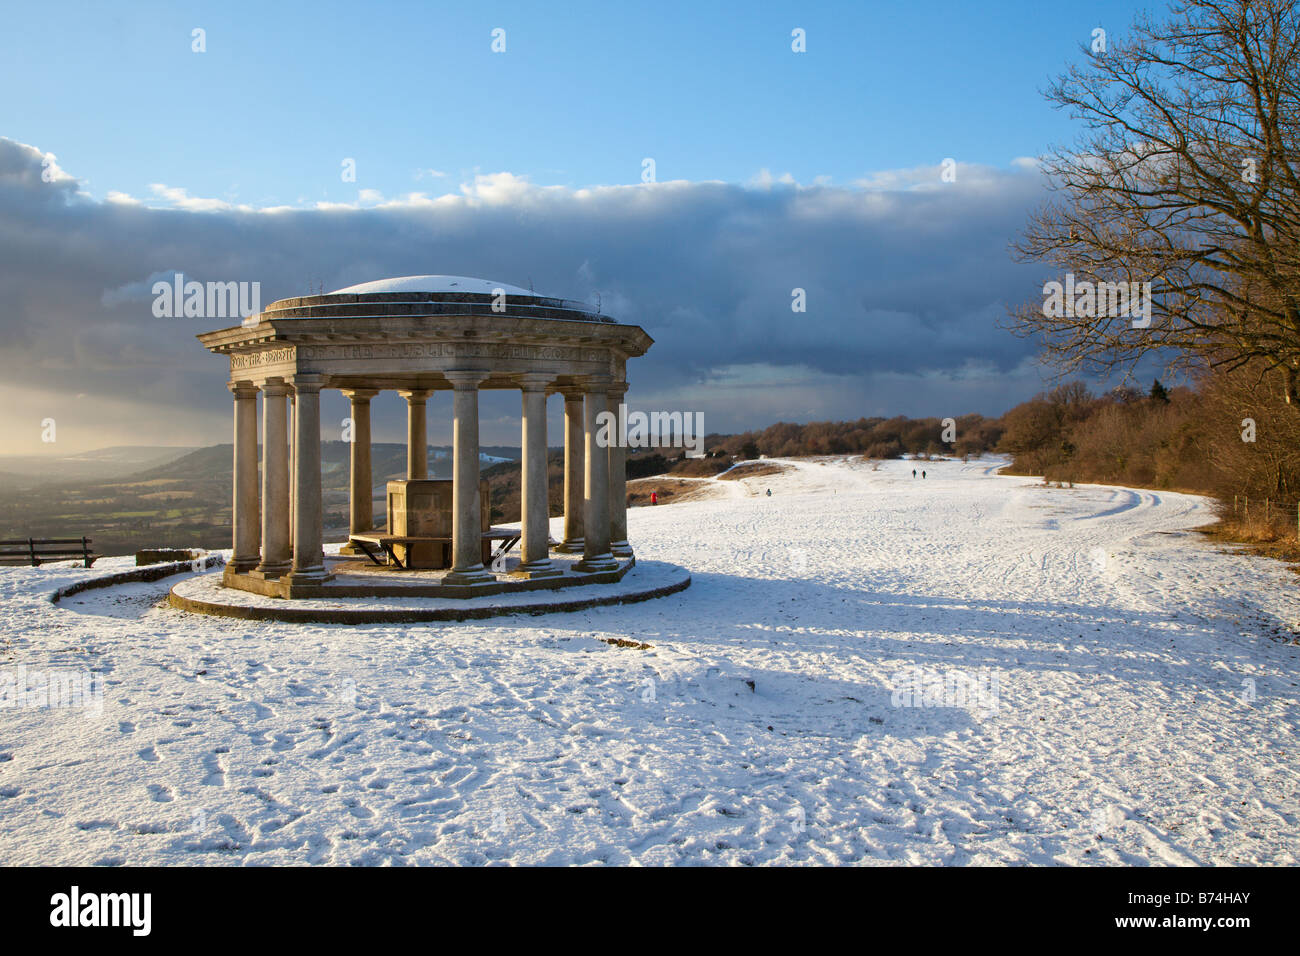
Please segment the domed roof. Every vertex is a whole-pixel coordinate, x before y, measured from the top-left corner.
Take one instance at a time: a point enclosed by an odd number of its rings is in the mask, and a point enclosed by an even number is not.
[[[400,293],[404,292],[465,293],[496,295],[498,290],[507,295],[537,297],[536,293],[516,286],[475,277],[440,275],[421,275],[390,278],[366,282],[336,290],[332,294]]]

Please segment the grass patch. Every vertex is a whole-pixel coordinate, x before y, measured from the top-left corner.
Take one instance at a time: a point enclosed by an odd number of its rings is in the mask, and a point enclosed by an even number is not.
[[[1284,530],[1275,525],[1234,521],[1221,521],[1196,530],[1218,544],[1226,546],[1233,546],[1248,553],[1279,560],[1291,565],[1293,571],[1300,573],[1300,543],[1294,529]]]
[[[632,480],[628,482],[627,489],[629,507],[650,506],[650,496],[652,492],[656,493],[660,505],[690,500],[707,493],[712,489],[709,482],[697,480],[689,481],[667,477],[652,477]]]
[[[612,646],[644,650],[653,649],[651,644],[620,638],[601,638],[598,639]]]
[[[719,476],[719,480],[736,480],[784,473],[788,468],[782,465],[768,462],[749,462],[737,466],[725,474]]]

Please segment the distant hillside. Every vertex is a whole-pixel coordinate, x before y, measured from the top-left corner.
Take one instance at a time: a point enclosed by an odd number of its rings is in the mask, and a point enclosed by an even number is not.
[[[51,444],[49,452],[37,455],[0,455],[0,483],[11,484],[23,479],[37,478],[46,481],[77,481],[118,478],[143,470],[158,467],[196,451],[193,446],[117,446],[76,454],[59,454],[57,444]]]
[[[194,450],[176,459],[117,476],[133,482],[145,482],[157,480],[229,480],[233,449],[231,444],[227,443]],[[406,473],[407,451],[405,443],[371,443],[372,474],[376,483],[404,477]],[[321,444],[322,471],[327,489],[334,483],[330,476],[343,475],[341,486],[346,488],[350,464],[351,444],[339,441],[328,441]],[[451,477],[453,464],[452,449],[446,446],[429,446],[429,469],[431,478]],[[504,461],[518,461],[520,449],[506,446],[486,446],[480,449],[481,467],[486,468]],[[5,463],[0,458],[0,470]]]
[[[0,538],[90,536],[100,554],[122,554],[153,546],[222,548],[230,546],[230,529],[232,444],[224,444],[195,449],[109,449],[81,457],[90,467],[66,470],[52,458],[39,458],[40,469],[31,474],[0,472]],[[334,540],[346,535],[349,505],[350,444],[336,441],[322,443],[322,495],[327,539]],[[379,523],[384,520],[387,481],[406,475],[406,446],[397,442],[372,444],[373,509]],[[495,468],[518,471],[519,448],[486,445],[481,451],[481,467],[486,474]],[[444,446],[429,447],[430,477],[451,478],[453,450]],[[0,460],[0,467],[17,459]]]
[[[0,477],[0,537],[91,536],[99,553],[121,554],[152,546],[224,548],[230,545],[232,445],[224,444],[196,449],[109,449],[79,458],[93,473],[69,471],[58,483],[49,479],[51,459],[42,459],[41,479]],[[778,424],[762,432],[706,436],[707,458],[687,459],[679,448],[633,450],[628,457],[628,478],[658,475],[704,477],[724,471],[737,458],[857,452],[880,457],[944,450],[939,419],[900,419],[865,419],[849,423]],[[326,541],[344,539],[348,529],[350,444],[339,441],[322,442],[322,500]],[[483,446],[480,467],[491,488],[492,522],[516,522],[520,515],[520,448],[509,446]],[[372,503],[377,524],[384,524],[387,481],[406,476],[405,443],[372,443]],[[996,439],[998,422],[975,416],[958,418],[957,454],[982,452]],[[562,514],[563,449],[551,448],[547,457],[551,515]],[[454,454],[449,446],[429,446],[429,474],[435,478],[451,478]]]
[[[99,553],[121,554],[152,546],[224,548],[230,545],[232,445],[225,444],[196,449],[109,449],[80,458],[94,473],[62,481],[0,478],[0,537],[91,536]],[[779,424],[760,432],[706,436],[706,458],[686,459],[682,448],[640,449],[628,454],[628,478],[665,474],[692,477],[712,476],[728,468],[736,458],[844,453],[891,457],[907,452],[926,454],[954,450],[943,444],[939,419],[910,420],[901,417],[843,423]],[[322,498],[326,541],[341,540],[348,531],[350,444],[339,441],[322,442]],[[483,446],[480,467],[491,488],[492,522],[516,522],[520,515],[520,448],[508,446]],[[403,443],[372,443],[372,503],[377,524],[385,522],[386,482],[406,476],[406,448]],[[999,421],[965,415],[957,420],[956,454],[977,454],[991,447],[1000,432]],[[548,465],[551,515],[562,514],[563,451],[551,447]],[[429,447],[429,476],[451,478],[453,460],[450,446]],[[50,459],[42,459],[43,475],[49,475]],[[0,473],[6,470],[6,461],[0,458]],[[144,467],[125,467],[143,461]]]

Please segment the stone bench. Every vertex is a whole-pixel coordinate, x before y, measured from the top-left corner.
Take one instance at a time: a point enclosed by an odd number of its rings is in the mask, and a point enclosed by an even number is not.
[[[349,543],[354,545],[366,555],[375,566],[394,565],[400,569],[407,569],[396,551],[395,545],[442,545],[442,568],[451,568],[451,536],[427,536],[393,535],[380,532],[367,534],[354,534],[349,536]],[[497,559],[509,551],[520,539],[520,531],[511,529],[491,528],[481,533],[482,543],[482,561],[485,566],[489,566]],[[494,553],[492,543],[498,540],[504,542]],[[386,560],[380,560],[380,551],[386,556]]]

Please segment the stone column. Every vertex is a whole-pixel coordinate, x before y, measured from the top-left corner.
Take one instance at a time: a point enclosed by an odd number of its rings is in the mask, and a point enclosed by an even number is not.
[[[522,414],[521,563],[518,570],[530,578],[552,576],[563,573],[553,566],[549,557],[549,510],[546,405],[546,388],[553,378],[549,374],[532,373],[519,376],[522,392]]]
[[[478,370],[455,370],[444,373],[454,388],[453,411],[453,444],[454,466],[453,495],[453,568],[443,579],[444,584],[462,586],[495,582],[495,577],[484,569],[482,561],[482,540],[479,478],[478,385],[489,376],[487,372]]]
[[[608,449],[598,441],[601,413],[609,411],[607,393],[610,383],[606,377],[593,377],[585,387],[585,498],[583,559],[575,565],[575,569],[590,572],[617,570],[618,566],[610,551]]]
[[[263,453],[262,476],[262,540],[261,561],[254,573],[261,577],[277,578],[290,569],[290,549],[288,444],[285,409],[288,387],[280,380],[273,380],[263,386]]]
[[[375,389],[344,389],[342,393],[350,399],[350,416],[352,423],[352,440],[350,448],[350,489],[349,534],[360,534],[373,530],[373,488],[371,458],[371,428],[370,401],[378,393]],[[348,545],[345,549],[348,553],[358,553]]]
[[[564,397],[565,423],[564,446],[564,512],[563,539],[557,550],[567,553],[584,553],[584,453],[583,392],[577,389],[566,389],[561,391]]]
[[[249,382],[232,382],[229,387],[234,395],[232,536],[233,552],[228,567],[232,572],[241,573],[254,569],[259,564],[260,533],[259,522],[257,394],[259,390]]]
[[[293,476],[296,472],[295,461],[296,438],[293,433],[293,423],[295,419],[295,393],[290,389],[288,393],[288,477],[289,492],[288,497],[288,520],[290,529],[294,528],[294,509],[295,503],[292,491],[292,484]],[[292,531],[290,530],[289,538],[290,542],[290,556],[292,553]]]
[[[286,580],[291,584],[319,584],[327,580],[323,556],[323,526],[321,480],[320,415],[320,389],[323,383],[323,375],[296,375],[293,384],[296,398],[294,421],[295,469],[293,479],[294,516],[292,569]]]
[[[626,459],[627,449],[623,443],[624,436],[615,432],[609,448],[609,499],[610,551],[615,558],[633,557],[633,550],[628,542],[627,525]],[[616,382],[610,386],[608,393],[610,409],[615,413],[616,419],[621,420],[622,416],[617,415],[618,407],[624,400],[628,387],[627,382]]]
[[[428,477],[427,408],[427,400],[431,393],[430,389],[409,389],[399,391],[400,395],[406,399],[408,407],[408,427],[407,434],[408,456],[407,479],[424,479]]]

